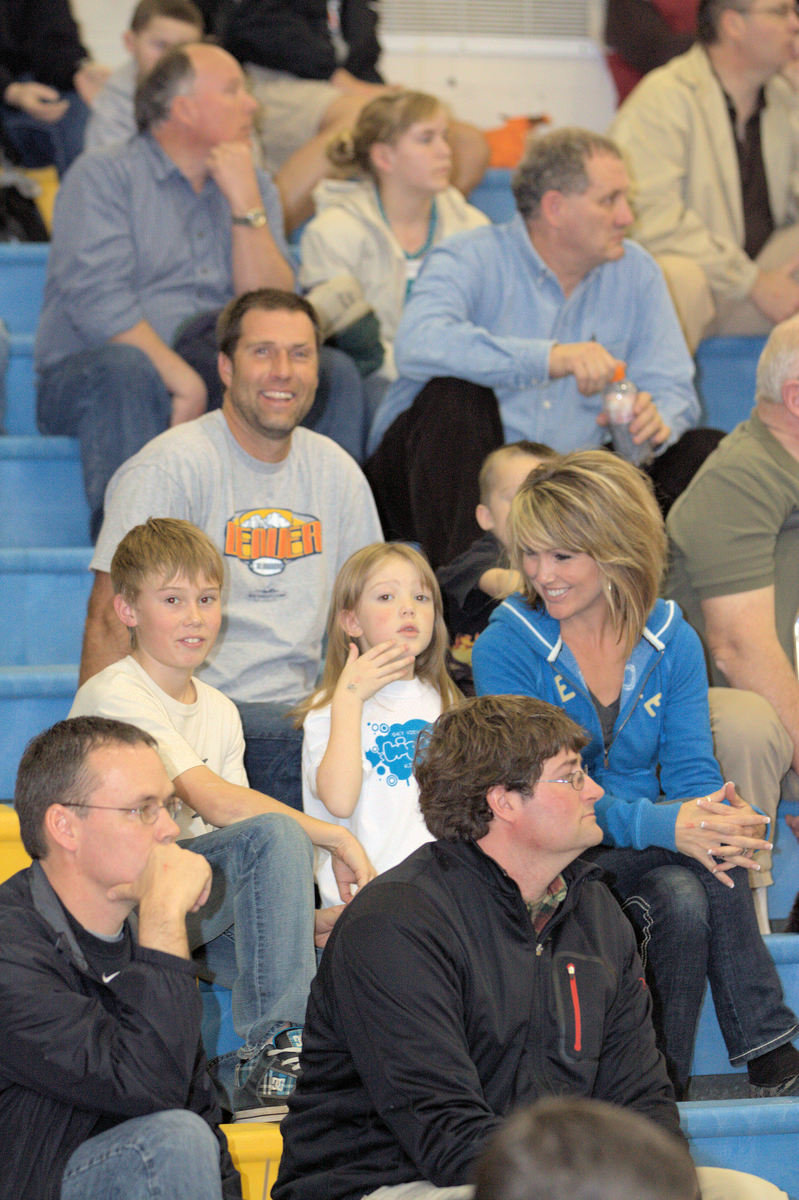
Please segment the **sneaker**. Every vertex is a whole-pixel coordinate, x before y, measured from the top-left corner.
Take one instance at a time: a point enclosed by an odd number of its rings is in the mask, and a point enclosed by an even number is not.
[[[287,1099],[294,1090],[300,1073],[299,1057],[302,1047],[302,1027],[289,1027],[276,1035],[271,1043],[266,1045],[252,1064],[244,1085],[236,1087],[234,1094],[235,1121],[269,1121],[280,1120],[288,1111]]]
[[[749,1093],[751,1098],[779,1098],[795,1096],[799,1096],[799,1075],[794,1075],[775,1086],[760,1086],[749,1083]]]

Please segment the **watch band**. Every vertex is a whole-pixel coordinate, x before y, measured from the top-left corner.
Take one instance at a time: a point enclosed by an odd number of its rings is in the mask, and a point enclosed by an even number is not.
[[[255,208],[241,215],[232,215],[232,224],[257,228],[262,227],[267,224],[267,218],[264,208]]]

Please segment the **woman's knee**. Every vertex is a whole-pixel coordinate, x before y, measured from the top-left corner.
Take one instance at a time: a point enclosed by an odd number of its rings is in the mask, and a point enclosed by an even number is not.
[[[660,932],[671,931],[676,937],[688,937],[693,931],[705,936],[709,930],[709,907],[704,887],[692,870],[675,865],[669,865],[652,869],[641,880],[635,894],[627,898],[625,909],[636,905],[648,923],[651,931],[656,929]]]

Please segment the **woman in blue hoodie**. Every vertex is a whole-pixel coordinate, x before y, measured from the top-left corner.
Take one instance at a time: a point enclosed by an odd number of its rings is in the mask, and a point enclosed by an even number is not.
[[[606,791],[595,807],[605,842],[592,853],[636,929],[653,997],[655,1026],[679,1097],[686,1090],[698,1014],[707,977],[732,1065],[747,1064],[752,1095],[799,1094],[799,1052],[790,1043],[799,1031],[794,1014],[784,1005],[776,971],[759,933],[745,870],[753,868],[752,851],[763,847],[764,820],[737,796],[733,783],[724,784],[713,755],[705,667],[700,641],[673,602],[657,599],[668,546],[661,516],[646,476],[619,457],[602,450],[577,452],[544,464],[531,474],[514,499],[508,527],[512,562],[524,579],[524,592],[505,599],[472,650],[476,692],[532,695],[559,705],[592,735],[583,755],[585,769]]]

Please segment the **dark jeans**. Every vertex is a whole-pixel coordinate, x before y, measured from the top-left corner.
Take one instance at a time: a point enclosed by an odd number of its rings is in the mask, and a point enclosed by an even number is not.
[[[75,437],[79,439],[84,483],[90,514],[90,537],[95,542],[102,523],[105,487],[116,469],[150,440],[168,428],[171,414],[171,398],[158,372],[146,354],[131,345],[110,344],[71,355],[38,374],[37,384],[37,424],[42,433]]]
[[[694,858],[655,847],[644,850],[616,849],[600,846],[583,853],[606,872],[608,883],[636,931],[639,948],[653,1000],[653,1016],[657,1039],[679,1098],[683,1096],[688,1083],[697,1022],[708,979],[720,1027],[732,1065],[740,1065],[794,1038],[799,1031],[795,1015],[783,1002],[782,990],[774,963],[758,931],[749,884],[743,867],[730,872],[736,887],[728,889]]]
[[[438,378],[424,386],[409,409],[398,416],[363,467],[374,493],[385,538],[420,542],[434,568],[446,564],[468,548],[481,533],[473,513],[479,501],[478,476],[484,458],[505,441],[498,406],[493,390],[456,378]],[[676,444],[657,457],[647,469],[664,515],[724,434],[714,429],[687,430]]]
[[[386,432],[382,442],[363,467],[373,491],[386,540],[414,541],[420,543],[434,568],[446,564],[469,547],[482,532],[475,519],[475,508],[479,501],[478,476],[484,457],[503,444],[504,436],[496,399],[491,389],[452,378],[438,378],[425,385],[409,409],[399,415]]]
[[[295,729],[287,715],[289,705],[265,701],[261,702],[237,702],[245,740],[245,768],[250,786],[275,798],[298,811],[303,811],[301,771],[302,729]]]
[[[69,100],[69,108],[60,120],[52,123],[40,120],[19,109],[3,104],[0,113],[4,133],[23,166],[37,168],[54,164],[60,178],[83,149],[84,136],[89,114],[88,107],[76,92],[63,93],[63,99]]]

